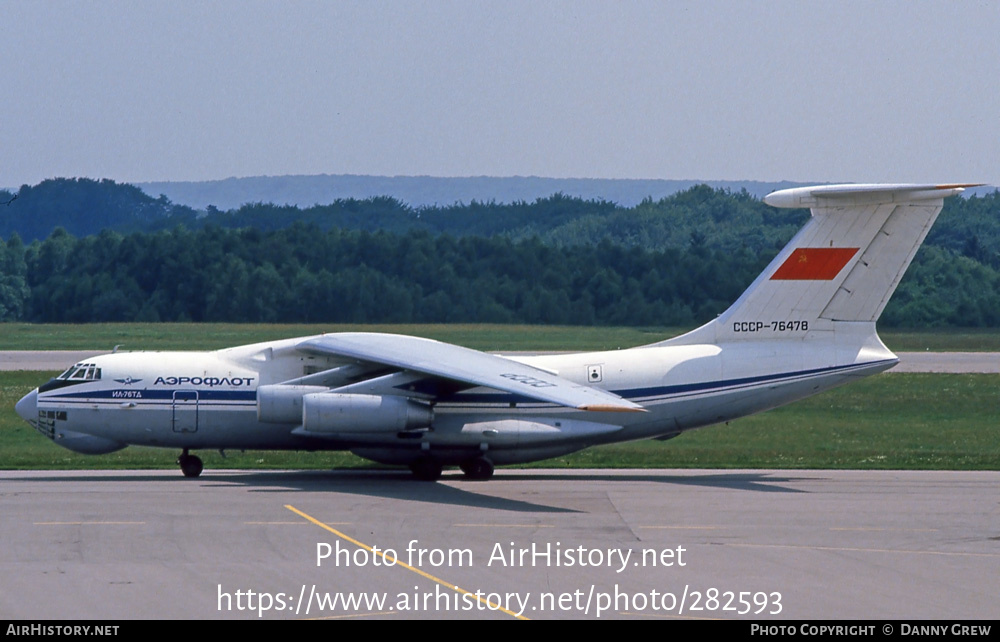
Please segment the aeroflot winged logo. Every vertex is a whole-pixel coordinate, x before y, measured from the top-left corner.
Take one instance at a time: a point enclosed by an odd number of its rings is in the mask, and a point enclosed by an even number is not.
[[[115,381],[123,384],[124,385],[130,385],[141,382],[143,379],[135,379],[130,376],[123,379],[115,379]]]
[[[772,275],[769,280],[832,280],[854,256],[860,248],[797,248],[792,253]]]

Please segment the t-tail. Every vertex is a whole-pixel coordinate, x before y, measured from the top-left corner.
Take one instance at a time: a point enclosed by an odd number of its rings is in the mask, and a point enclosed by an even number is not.
[[[885,362],[889,368],[897,358],[880,342],[874,325],[943,206],[943,199],[961,192],[972,184],[927,185],[923,184],[854,184],[796,188],[773,192],[764,199],[770,206],[786,208],[810,208],[812,217],[731,307],[710,323],[659,345],[727,344],[768,341],[798,341],[806,348],[827,353],[826,363]]]

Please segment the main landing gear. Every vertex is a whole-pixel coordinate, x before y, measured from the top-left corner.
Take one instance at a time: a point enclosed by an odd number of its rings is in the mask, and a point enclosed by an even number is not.
[[[460,467],[467,479],[475,481],[485,481],[490,479],[494,472],[494,467],[491,461],[484,456],[480,456],[461,463]]]
[[[467,479],[475,481],[484,481],[490,479],[494,472],[494,464],[486,457],[480,456],[462,462],[459,466]],[[429,456],[424,456],[414,461],[410,466],[412,472],[415,478],[421,481],[435,481],[441,478],[443,467],[439,461]]]
[[[428,456],[424,456],[417,459],[411,463],[410,468],[415,478],[421,481],[435,481],[441,478],[443,467],[436,459]]]
[[[203,462],[199,457],[189,454],[189,449],[185,448],[177,461],[184,476],[191,478],[197,477],[203,472]]]

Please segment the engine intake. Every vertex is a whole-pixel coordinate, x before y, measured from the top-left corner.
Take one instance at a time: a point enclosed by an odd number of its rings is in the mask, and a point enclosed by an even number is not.
[[[303,397],[307,394],[325,392],[328,388],[320,386],[275,384],[260,386],[257,391],[257,398],[258,420],[267,423],[298,424],[302,421],[303,413]]]

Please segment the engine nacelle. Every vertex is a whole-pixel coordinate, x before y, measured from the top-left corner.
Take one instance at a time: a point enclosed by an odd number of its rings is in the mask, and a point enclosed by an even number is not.
[[[388,396],[328,393],[306,394],[302,400],[302,424],[305,431],[319,433],[395,432],[430,427],[434,416],[433,409],[428,405],[404,397]]]
[[[276,384],[260,386],[257,390],[257,400],[258,420],[267,423],[298,424],[302,421],[303,413],[303,397],[308,394],[327,391],[329,389],[323,386],[291,385]]]

